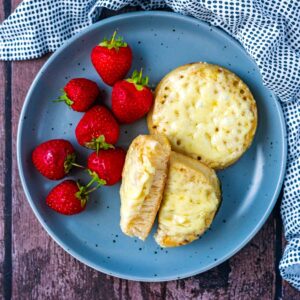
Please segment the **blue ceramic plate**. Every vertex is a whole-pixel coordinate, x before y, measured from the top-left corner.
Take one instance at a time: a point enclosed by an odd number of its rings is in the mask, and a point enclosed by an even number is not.
[[[84,263],[102,272],[123,278],[144,281],[162,281],[187,277],[207,270],[219,264],[233,255],[253,237],[265,222],[275,203],[281,187],[285,168],[286,156],[285,126],[280,106],[273,94],[264,87],[258,68],[238,43],[222,31],[194,19],[167,12],[138,12],[110,18],[93,25],[69,41],[51,56],[34,81],[28,94],[21,114],[18,135],[18,161],[21,179],[29,202],[38,219],[51,237],[69,253]],[[109,36],[117,29],[132,47],[134,55],[133,69],[143,67],[145,73],[149,75],[152,84],[156,85],[163,76],[171,70],[186,63],[202,61],[221,65],[233,71],[248,84],[257,102],[259,117],[259,124],[253,145],[235,165],[219,173],[223,189],[223,203],[211,229],[199,240],[182,247],[167,249],[162,249],[155,243],[152,232],[146,242],[125,236],[121,231],[119,225],[119,185],[112,187],[105,187],[93,194],[85,212],[71,217],[62,216],[50,210],[45,204],[45,198],[48,192],[57,182],[46,180],[35,170],[31,162],[31,153],[34,147],[45,140],[56,138],[64,138],[70,140],[75,146],[82,164],[90,152],[77,144],[74,133],[76,125],[83,114],[72,111],[62,104],[54,104],[50,101],[56,98],[60,90],[70,78],[83,76],[97,81],[103,91],[103,102],[110,105],[110,88],[102,83],[91,64],[90,57],[91,49],[105,36]],[[145,119],[130,126],[122,126],[119,145],[127,147],[136,135],[147,132]],[[87,179],[86,175],[74,170],[69,177]]]

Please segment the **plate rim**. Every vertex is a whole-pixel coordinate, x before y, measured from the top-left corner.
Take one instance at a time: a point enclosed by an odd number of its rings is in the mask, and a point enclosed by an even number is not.
[[[188,16],[173,12],[163,11],[140,11],[136,12],[130,12],[106,18],[90,25],[69,39],[53,53],[49,59],[44,64],[35,77],[28,91],[22,107],[18,123],[17,138],[17,165],[22,186],[27,200],[36,217],[43,228],[55,242],[69,254],[82,263],[100,272],[123,279],[144,282],[162,282],[186,278],[192,276],[205,272],[217,266],[232,257],[246,245],[258,232],[266,222],[276,203],[282,186],[286,169],[287,157],[287,134],[285,121],[282,109],[277,96],[270,91],[279,115],[281,132],[283,137],[282,144],[282,153],[279,178],[268,207],[261,218],[253,229],[244,239],[240,244],[220,259],[207,265],[206,267],[191,271],[171,276],[155,277],[140,276],[121,273],[99,265],[89,260],[72,249],[68,248],[63,240],[59,238],[43,219],[30,196],[25,180],[23,165],[21,155],[21,139],[24,121],[23,121],[25,112],[28,106],[33,92],[39,80],[43,73],[57,56],[74,41],[80,38],[90,31],[98,27],[120,20],[143,16],[162,17],[169,17],[179,19],[196,24],[200,24],[206,26],[213,26],[217,32],[235,44],[245,52],[254,63],[255,62],[238,41],[233,38],[225,31],[204,21]]]

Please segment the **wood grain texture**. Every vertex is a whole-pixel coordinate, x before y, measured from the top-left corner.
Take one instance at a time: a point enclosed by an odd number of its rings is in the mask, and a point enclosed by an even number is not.
[[[230,298],[239,299],[274,299],[275,294],[275,290],[274,288],[276,279],[275,264],[275,250],[276,245],[274,242],[274,238],[276,234],[276,220],[272,214],[263,228],[247,246],[237,255],[230,260],[231,272],[229,280],[231,286],[230,293]]]
[[[92,295],[98,295],[97,299],[105,299],[113,290],[111,280],[101,280],[107,276],[96,272],[85,266],[74,259],[60,248],[46,233],[38,222],[30,208],[23,192],[18,174],[16,160],[13,160],[13,209],[12,213],[13,217],[13,251],[12,255],[13,259],[13,299],[91,299]],[[13,109],[12,113],[13,151],[13,157],[15,157],[16,145],[17,123],[25,96],[30,85],[36,74],[48,57],[30,62],[14,62],[12,65],[12,78],[13,86],[12,99]],[[106,291],[102,298],[100,297],[101,291]]]
[[[230,260],[207,272],[187,279],[162,283],[142,283],[118,279],[93,270],[77,261],[58,246],[41,227],[30,208],[21,186],[15,158],[12,162],[13,181],[12,186],[12,221],[13,225],[12,248],[13,271],[12,282],[13,299],[109,299],[132,299],[136,300],[169,299],[275,299],[300,299],[299,293],[286,283],[283,284],[283,290],[281,290],[281,281],[276,271],[276,260],[281,247],[276,241],[276,234],[278,234],[279,218],[278,209],[269,219],[263,228],[248,245]],[[33,61],[12,63],[12,139],[13,159],[16,155],[16,137],[18,120],[25,96],[30,85],[36,74],[48,57]],[[3,186],[0,186],[0,281],[1,279],[1,258],[3,261],[3,200]],[[0,107],[3,107],[4,96],[5,92],[3,88],[5,80],[3,63],[0,63]],[[0,142],[0,184],[4,181],[2,156],[4,152],[3,146]],[[0,109],[0,138],[4,136],[4,112]],[[106,17],[117,14],[116,12],[105,10],[103,15]],[[11,0],[13,10],[21,0]],[[1,9],[5,0],[0,0],[0,20],[2,16]],[[118,13],[130,10],[136,10],[136,8],[127,8]],[[279,292],[276,293],[276,286],[280,282]],[[0,284],[0,299],[3,294]]]
[[[4,236],[4,213],[5,191],[4,187],[5,181],[5,164],[4,166],[5,158],[5,142],[4,144],[5,138],[4,118],[5,84],[5,71],[4,62],[0,62],[0,108],[1,106],[0,113],[0,142],[1,140],[0,147],[0,282],[2,283],[4,279],[3,277],[4,271],[3,265],[4,265],[5,244],[4,241],[5,237]],[[3,288],[3,284],[0,284],[0,299],[4,292]],[[0,21],[2,20],[3,16],[2,8],[0,2]]]
[[[3,277],[4,271],[4,261],[5,247],[4,224],[4,214],[5,192],[4,186],[5,182],[5,164],[4,166],[5,158],[5,142],[4,144],[5,139],[4,116],[4,112],[5,90],[5,74],[4,63],[0,61],[0,108],[1,106],[0,115],[0,141],[2,141],[0,144],[0,282],[2,283],[4,279]],[[0,298],[4,292],[3,287],[3,283],[0,286]]]
[[[6,63],[0,60],[0,142],[0,203],[0,299],[4,298],[4,280],[6,269],[4,268],[5,252],[5,190],[5,177],[6,173],[5,160],[5,144],[6,139],[5,124],[5,99],[6,95],[7,80]],[[5,17],[4,6],[4,1],[0,1],[0,23],[2,23]]]

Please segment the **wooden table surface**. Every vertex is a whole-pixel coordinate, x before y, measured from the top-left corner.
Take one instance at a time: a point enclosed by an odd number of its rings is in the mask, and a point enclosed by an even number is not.
[[[0,62],[0,196],[0,299],[105,299],[176,299],[180,300],[189,299],[300,299],[300,294],[288,284],[281,279],[278,269],[278,264],[284,248],[284,237],[279,212],[279,200],[276,207],[266,223],[253,240],[237,254],[229,260],[207,272],[187,279],[162,283],[142,283],[118,279],[98,272],[77,261],[58,246],[47,234],[35,217],[26,199],[19,179],[16,158],[16,144],[17,126],[20,113],[27,91],[36,74],[49,57],[47,56],[37,60],[17,62]],[[21,0],[0,0],[0,21],[2,22],[15,8]],[[118,14],[104,9],[102,18]],[[134,8],[124,9],[118,13],[123,13]]]

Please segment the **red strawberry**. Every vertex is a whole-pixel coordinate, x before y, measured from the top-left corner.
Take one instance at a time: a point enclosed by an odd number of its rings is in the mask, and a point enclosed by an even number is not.
[[[53,188],[48,195],[46,199],[46,204],[51,208],[57,212],[66,215],[71,215],[79,213],[85,209],[89,194],[99,188],[100,186],[105,184],[106,182],[96,177],[95,177],[85,186],[80,185],[79,183],[72,180],[66,180],[62,182]],[[98,185],[94,187],[89,190],[87,189],[97,180]]]
[[[110,40],[104,39],[100,44],[94,47],[92,51],[91,56],[92,63],[100,76],[105,83],[111,86],[118,81],[124,78],[128,72],[131,66],[132,62],[132,53],[131,49],[128,44],[123,41],[122,37],[116,38],[116,30]]]
[[[70,170],[74,164],[76,156],[75,151],[72,145],[69,141],[61,139],[55,139],[44,142],[35,148],[32,154],[32,159],[33,163],[37,169],[41,174],[49,179],[56,180],[63,178]]]
[[[75,111],[82,112],[87,111],[95,101],[99,95],[100,91],[97,84],[89,79],[81,78],[74,78],[69,81],[64,88],[63,93],[58,99],[53,102],[64,102]]]
[[[112,91],[112,110],[118,120],[123,123],[131,123],[141,118],[146,115],[149,111],[153,103],[153,96],[152,92],[148,86],[148,77],[142,78],[142,69],[139,73],[136,71],[133,72],[132,78],[125,80],[120,81],[115,84]]]
[[[65,180],[53,188],[48,195],[46,199],[47,205],[54,210],[62,214],[69,215],[75,214],[79,213],[85,209],[88,196],[84,192],[84,187],[79,186],[75,181],[71,180]]]
[[[124,165],[126,153],[122,148],[117,148],[113,149],[105,150],[100,150],[97,155],[97,152],[94,152],[88,156],[88,168],[91,172],[95,172],[99,178],[106,181],[106,185],[113,185],[118,182],[121,178],[122,174],[122,170]]]
[[[114,147],[111,145],[117,142],[119,135],[119,126],[117,122],[109,110],[103,106],[99,105],[96,105],[86,112],[78,124],[75,131],[76,137],[79,144],[88,148],[95,149],[99,150],[101,148],[106,149]]]

